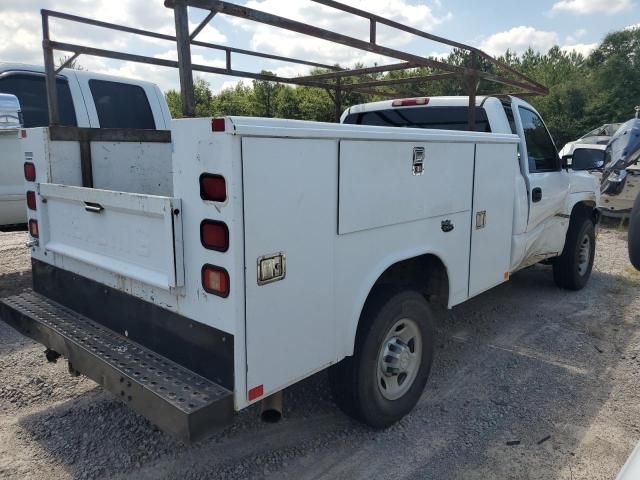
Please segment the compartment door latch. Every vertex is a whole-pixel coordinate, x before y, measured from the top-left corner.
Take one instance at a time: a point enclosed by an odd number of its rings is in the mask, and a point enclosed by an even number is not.
[[[285,253],[281,252],[280,253],[262,256],[257,259],[257,281],[258,285],[263,285],[284,279],[286,275],[286,258]]]
[[[418,176],[423,175],[424,171],[425,151],[425,147],[414,147],[413,151],[412,172],[413,176]]]
[[[476,213],[476,229],[481,229],[485,228],[486,224],[486,217],[487,213],[485,209]]]

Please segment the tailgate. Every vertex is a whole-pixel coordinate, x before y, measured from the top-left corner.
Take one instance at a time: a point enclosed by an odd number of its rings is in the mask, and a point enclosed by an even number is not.
[[[40,199],[40,245],[46,250],[133,279],[167,290],[184,285],[181,213],[180,199],[168,197],[87,188],[46,183],[39,185]]]

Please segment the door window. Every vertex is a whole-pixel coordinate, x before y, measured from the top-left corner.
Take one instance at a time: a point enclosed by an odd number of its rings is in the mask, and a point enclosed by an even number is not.
[[[540,117],[536,113],[520,106],[519,110],[525,137],[528,159],[530,173],[556,171],[560,170],[560,160],[556,149],[550,135]]]
[[[156,128],[149,102],[144,90],[141,86],[116,82],[99,80],[90,80],[89,85],[96,108],[101,128],[125,128],[152,129]]]
[[[25,73],[12,73],[0,78],[0,93],[13,94],[18,98],[23,116],[25,128],[49,126],[47,98],[44,76]],[[59,78],[56,80],[59,108],[60,124],[64,126],[77,126],[75,111],[67,79]]]

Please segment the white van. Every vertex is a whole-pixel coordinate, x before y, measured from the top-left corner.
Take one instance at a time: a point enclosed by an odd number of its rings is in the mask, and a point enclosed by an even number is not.
[[[63,69],[57,79],[61,125],[96,128],[135,128],[165,130],[170,128],[170,114],[162,92],[154,83],[69,69]],[[21,64],[0,62],[0,94],[13,94],[19,99],[25,128],[49,126],[44,67]],[[18,129],[8,129],[0,134],[0,225],[25,223],[27,216],[24,195],[23,159],[18,142]]]

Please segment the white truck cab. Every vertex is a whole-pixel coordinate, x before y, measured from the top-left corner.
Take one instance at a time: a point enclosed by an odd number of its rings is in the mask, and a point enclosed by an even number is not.
[[[57,76],[57,83],[61,121],[61,125],[91,128],[132,128],[164,130],[170,128],[171,117],[163,95],[154,83],[64,68]],[[0,94],[11,94],[18,98],[23,116],[24,127],[31,128],[49,125],[44,69],[40,66],[0,62]],[[3,174],[0,178],[0,225],[25,223],[27,218],[24,200],[23,175],[23,161],[17,138],[17,130],[0,132],[0,164]]]

